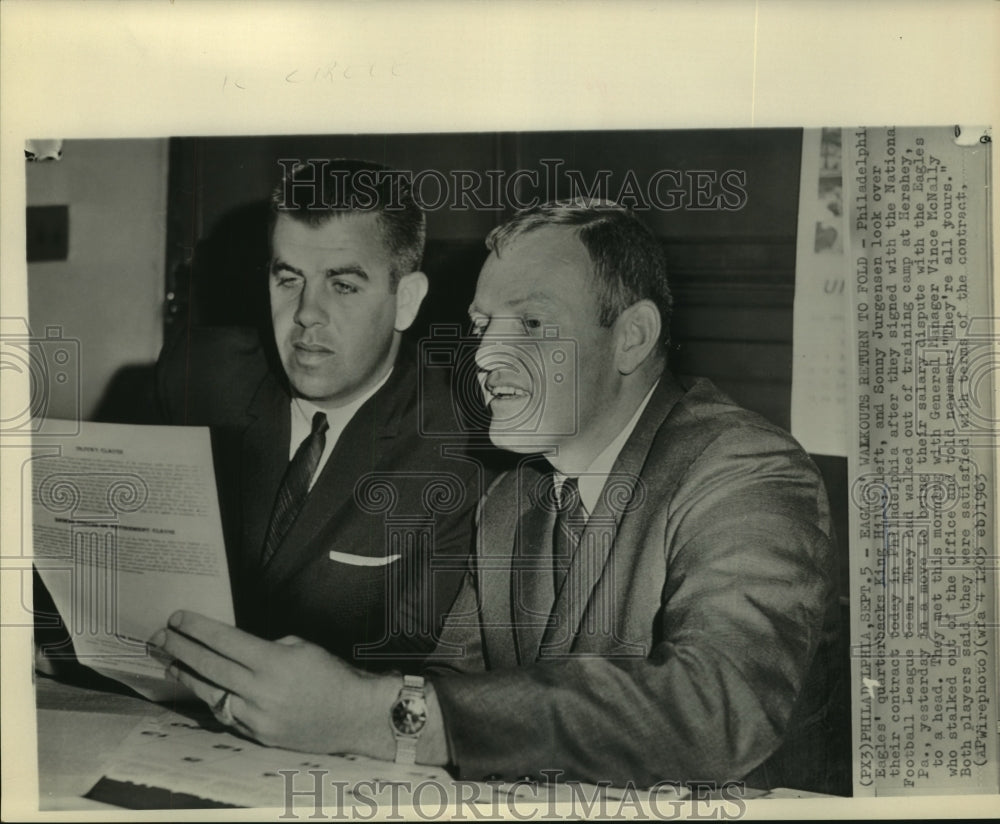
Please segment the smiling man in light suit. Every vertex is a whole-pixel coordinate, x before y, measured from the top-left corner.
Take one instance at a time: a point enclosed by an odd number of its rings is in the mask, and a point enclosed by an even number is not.
[[[704,379],[677,379],[666,369],[671,301],[661,244],[629,211],[608,203],[550,203],[523,211],[492,233],[470,314],[480,341],[477,358],[492,417],[490,436],[498,446],[525,455],[517,469],[498,477],[479,508],[477,553],[424,677],[366,676],[313,648],[282,651],[285,667],[311,675],[308,702],[287,710],[275,696],[292,692],[291,680],[272,665],[261,643],[191,613],[178,613],[158,642],[182,663],[173,672],[210,703],[230,690],[237,727],[265,742],[318,751],[344,751],[451,766],[465,779],[538,777],[554,769],[566,778],[650,786],[660,781],[745,781],[752,786],[831,790],[829,660],[835,641],[834,559],[826,494],[815,466],[787,433],[733,403]],[[224,656],[205,655],[206,643]]]

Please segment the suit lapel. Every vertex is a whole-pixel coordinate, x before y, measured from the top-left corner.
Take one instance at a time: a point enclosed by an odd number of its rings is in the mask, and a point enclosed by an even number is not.
[[[541,645],[540,656],[547,657],[568,654],[579,632],[581,624],[595,588],[602,576],[612,553],[620,524],[625,513],[639,510],[644,504],[644,493],[640,478],[648,453],[658,432],[683,392],[669,372],[664,372],[656,389],[612,468],[593,513],[589,517],[559,593]],[[599,606],[599,614],[607,619],[613,614],[613,603]],[[629,551],[629,547],[618,547],[619,553]]]
[[[242,475],[240,481],[243,531],[242,540],[242,557],[244,565],[255,569],[259,563],[265,535],[279,485],[289,461],[290,423],[289,396],[273,377],[268,375],[261,384],[248,409],[250,421],[242,436]]]
[[[488,494],[480,516],[478,532],[479,551],[476,565],[485,659],[491,669],[517,666],[522,653],[530,648],[537,651],[542,628],[526,629],[522,623],[526,618],[518,605],[522,599],[517,570],[528,534],[536,534],[542,526],[535,522],[540,514],[532,511],[528,490],[538,478],[538,472],[528,465],[522,465],[507,476],[500,478]],[[541,623],[545,618],[533,616],[535,624]]]
[[[555,598],[552,563],[552,537],[555,529],[556,515],[554,508],[540,505],[539,498],[553,500],[551,489],[551,470],[539,475],[521,473],[522,488],[518,491],[520,503],[517,534],[514,552],[514,568],[511,575],[511,616],[518,660],[521,665],[533,662],[537,658]]]

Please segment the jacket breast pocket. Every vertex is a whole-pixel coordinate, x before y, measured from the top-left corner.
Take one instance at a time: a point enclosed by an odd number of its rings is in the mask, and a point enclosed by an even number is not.
[[[398,561],[402,556],[398,554],[393,554],[385,556],[375,556],[359,555],[332,550],[328,552],[330,560],[347,565],[363,567],[374,567],[387,566]]]

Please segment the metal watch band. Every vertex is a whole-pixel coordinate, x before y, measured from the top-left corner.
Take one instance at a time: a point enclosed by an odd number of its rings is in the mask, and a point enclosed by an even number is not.
[[[403,676],[403,687],[400,693],[410,697],[424,697],[425,680],[423,676],[407,674]]]
[[[393,723],[393,729],[396,745],[395,764],[412,765],[416,762],[417,743],[422,729],[412,734],[402,733]],[[400,702],[410,699],[415,699],[423,703],[425,699],[425,681],[422,676],[410,675],[403,675],[403,685],[393,705],[395,708]]]
[[[417,736],[410,737],[397,733],[396,740],[396,752],[394,760],[396,764],[405,765],[414,765],[416,761]]]

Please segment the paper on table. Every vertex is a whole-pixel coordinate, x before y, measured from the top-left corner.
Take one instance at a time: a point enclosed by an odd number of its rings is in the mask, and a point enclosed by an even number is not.
[[[156,701],[190,697],[190,692],[164,677],[164,662],[151,655],[146,643],[176,609],[192,610],[231,624],[234,618],[208,429],[82,423],[76,436],[34,439],[32,467],[33,560],[65,623],[78,661]]]
[[[159,788],[194,799],[234,806],[284,809],[286,817],[296,817],[293,808],[326,809],[330,819],[371,818],[379,807],[385,816],[408,819],[439,817],[443,808],[476,804],[472,818],[491,817],[523,805],[552,810],[551,804],[569,803],[571,810],[593,809],[593,802],[577,808],[586,799],[623,799],[629,794],[642,803],[655,793],[662,804],[690,795],[686,788],[663,783],[660,792],[635,791],[573,782],[535,785],[527,782],[476,784],[454,781],[442,767],[390,763],[355,755],[318,755],[262,746],[219,728],[205,729],[202,725],[176,713],[166,713],[138,724],[106,765],[103,778],[87,797],[134,808],[155,808]],[[621,805],[603,807],[613,812]]]
[[[353,785],[361,781],[373,784],[369,792],[375,792],[374,784],[431,781],[451,784],[447,772],[436,767],[398,765],[352,755],[345,756],[308,754],[263,746],[239,737],[219,727],[207,729],[199,722],[175,713],[149,718],[135,727],[105,767],[105,779],[131,785],[139,792],[142,788],[157,787],[203,799],[244,807],[282,807],[286,798],[286,779],[279,770],[296,771],[295,784],[300,789],[311,786],[313,778],[307,771],[323,770],[321,784],[328,784],[331,779],[344,783],[338,793],[330,790],[330,802],[338,798],[341,804],[351,802]],[[312,798],[307,804],[314,806],[316,801]],[[143,806],[138,801],[128,806]]]

